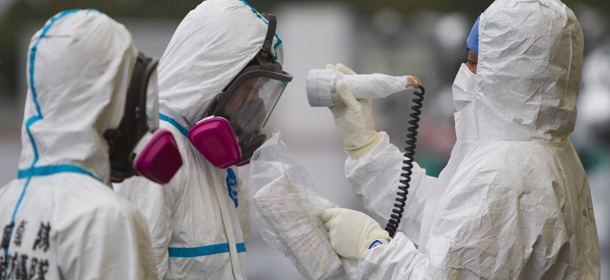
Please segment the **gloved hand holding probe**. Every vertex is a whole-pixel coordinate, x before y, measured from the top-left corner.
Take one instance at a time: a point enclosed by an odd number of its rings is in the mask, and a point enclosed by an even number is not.
[[[370,98],[356,99],[350,88],[343,79],[339,79],[334,85],[338,94],[343,102],[334,102],[339,104],[330,108],[335,120],[336,127],[345,149],[352,159],[356,160],[366,155],[378,144],[383,136],[374,129],[374,121],[372,115],[372,104]],[[383,230],[375,220],[363,213],[347,209],[334,208],[325,210],[321,216],[322,221],[329,234],[330,241],[333,248],[341,257],[358,260],[362,254],[377,244],[385,243],[391,239],[387,231]],[[399,77],[393,77],[378,74],[382,80],[377,80],[377,86],[363,86],[363,84],[353,83],[360,91],[361,96],[366,94],[366,90],[379,89],[381,93],[376,95],[368,93],[368,96],[381,97],[406,89],[419,87],[420,80],[413,76]],[[340,63],[336,65],[329,64],[326,68],[351,76],[358,75],[353,71]],[[361,82],[374,82],[374,78],[363,74]],[[308,95],[312,104],[312,100],[309,93],[310,89],[309,84],[311,80],[308,76]],[[396,80],[404,78],[404,84]],[[378,86],[384,82],[386,86]],[[344,79],[355,81],[358,79]]]
[[[363,213],[349,209],[337,208],[330,208],[325,210],[320,217],[325,229],[329,232],[329,236],[331,245],[337,254],[345,258],[358,260],[363,253],[377,245],[385,244],[391,239],[387,231],[383,230],[375,220]]]
[[[336,83],[336,89],[343,102],[343,103],[330,108],[334,117],[336,127],[345,149],[352,159],[358,159],[365,155],[373,149],[381,139],[381,135],[374,130],[374,121],[372,115],[372,108],[371,99],[357,99],[344,81],[341,80]],[[335,70],[347,75],[357,75],[354,71],[339,63],[336,65],[328,64],[326,68]],[[419,86],[420,82],[416,77],[410,76],[405,76],[407,81],[405,85],[409,84],[413,88]],[[410,87],[405,86],[405,90]]]

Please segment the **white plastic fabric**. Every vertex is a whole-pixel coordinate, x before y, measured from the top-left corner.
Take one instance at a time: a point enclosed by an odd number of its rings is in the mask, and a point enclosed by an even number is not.
[[[277,130],[272,137],[258,149],[254,153],[250,171],[250,182],[249,191],[251,195],[252,205],[261,236],[270,246],[284,254],[296,267],[303,277],[310,280],[327,279],[340,279],[344,274],[341,260],[329,243],[328,234],[319,218],[324,209],[338,206],[316,194],[314,185],[306,170],[296,162],[292,155],[281,139],[281,133]]]
[[[459,74],[453,87],[471,94],[453,94],[462,103],[455,115],[457,139],[448,164],[437,179],[425,175],[425,171],[416,166],[400,231],[390,244],[378,246],[364,253],[359,262],[360,278],[366,279],[600,279],[599,249],[590,191],[583,167],[568,137],[573,129],[576,116],[575,103],[580,84],[583,40],[581,28],[571,10],[557,0],[503,0],[494,2],[481,16],[478,70],[472,84],[465,73]],[[381,223],[389,218],[399,179],[402,155],[385,134],[379,144],[367,155],[358,160],[346,159],[346,174],[365,206]]]
[[[211,102],[237,75],[256,55],[261,49],[268,28],[267,21],[255,10],[242,0],[214,0],[203,2],[186,16],[175,32],[160,62],[158,70],[160,97],[161,103],[182,115],[187,121],[190,127],[203,118]],[[283,63],[283,45],[280,37],[276,34],[273,41],[272,50],[275,62]]]
[[[336,128],[342,142],[345,150],[352,158],[357,159],[365,155],[373,149],[381,139],[381,135],[375,131],[372,113],[372,106],[371,99],[365,99],[357,100],[353,95],[348,87],[342,80],[337,83],[337,88],[340,97],[344,103],[330,108],[334,119]],[[339,71],[346,75],[357,75],[354,71],[339,63],[336,65],[328,64],[325,68]]]
[[[8,252],[4,247],[0,252],[0,264],[8,253],[8,267],[0,270],[0,279],[149,279],[157,277],[146,221],[138,210],[113,192],[108,184],[110,176],[108,146],[102,135],[106,129],[117,127],[122,119],[126,95],[137,53],[130,34],[125,27],[103,14],[94,10],[71,10],[54,15],[32,38],[28,52],[27,75],[28,88],[22,132],[22,148],[18,178],[0,188],[0,231],[14,221]]]
[[[192,146],[187,137],[189,129],[205,115],[211,102],[261,49],[268,27],[265,19],[244,1],[232,0],[207,0],[200,4],[185,17],[176,30],[160,62],[158,70],[161,128],[170,131],[176,139],[184,164],[168,184],[160,185],[141,178],[132,178],[115,186],[116,191],[139,208],[145,215],[148,223],[159,276],[166,279],[246,279],[246,243],[250,230],[250,210],[243,169],[235,166],[222,170],[214,167]],[[282,45],[276,34],[272,49],[277,55],[277,61],[282,61]]]
[[[336,87],[338,81],[344,81],[357,99],[374,98],[383,98],[398,92],[414,88],[410,82],[411,76],[392,76],[376,73],[372,74],[346,75],[337,70],[327,69],[315,69],[309,71],[307,78],[306,88],[309,104],[313,107],[320,107],[318,106],[330,107],[338,105],[343,103]]]

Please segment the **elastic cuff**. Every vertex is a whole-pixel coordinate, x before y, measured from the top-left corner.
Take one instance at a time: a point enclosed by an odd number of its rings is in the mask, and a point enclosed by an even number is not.
[[[385,242],[389,242],[391,239],[387,231],[380,229],[376,231],[371,233],[367,238],[365,238],[361,244],[359,253],[358,258],[368,250],[373,247],[370,247],[379,240],[382,244],[386,244],[382,241],[380,240],[385,240]]]
[[[371,249],[380,245],[389,244],[389,241],[386,239],[375,239],[368,247],[368,249]]]

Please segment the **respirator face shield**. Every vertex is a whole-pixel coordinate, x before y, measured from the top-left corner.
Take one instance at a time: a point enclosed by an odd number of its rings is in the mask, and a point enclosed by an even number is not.
[[[274,15],[268,14],[268,29],[262,48],[255,57],[214,100],[208,110],[206,117],[191,128],[189,132],[189,140],[198,151],[211,163],[215,166],[223,169],[235,165],[243,165],[248,163],[254,151],[263,144],[266,139],[263,128],[286,86],[294,78],[288,73],[283,71],[280,63],[273,61],[271,50],[276,27],[276,20]]]
[[[207,160],[215,166],[223,169],[235,165],[243,165],[248,163],[254,151],[263,144],[266,139],[263,128],[286,86],[292,79],[291,75],[283,71],[275,72],[264,70],[257,70],[247,69],[254,67],[258,69],[258,65],[245,68],[239,76],[222,92],[217,96],[208,112],[207,117],[192,127],[189,133],[189,140]]]
[[[158,62],[139,53],[135,64],[126,98],[124,115],[119,127],[115,129],[109,129],[104,132],[104,137],[108,143],[110,148],[111,182],[121,182],[125,179],[135,175],[141,175],[154,182],[163,184],[168,182],[182,165],[182,160],[175,140],[168,130],[159,129],[158,92],[156,70]]]
[[[286,73],[278,75],[274,73],[264,73],[267,71],[254,71],[243,75],[236,80],[228,90],[220,94],[217,99],[218,103],[214,111],[211,115],[223,117],[229,122],[238,140],[239,145],[243,146],[258,136],[284,90],[287,84],[293,77]]]

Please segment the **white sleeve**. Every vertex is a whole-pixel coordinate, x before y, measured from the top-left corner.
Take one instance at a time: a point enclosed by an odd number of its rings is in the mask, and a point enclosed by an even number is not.
[[[359,274],[358,279],[424,279],[424,277],[417,277],[425,275],[424,272],[428,265],[428,258],[423,254],[418,252],[413,243],[402,233],[399,231],[389,244],[381,245],[369,250],[362,255],[358,264],[358,268]]]
[[[185,177],[184,173],[186,168],[181,168],[167,185],[161,185],[153,182],[141,177],[133,177],[120,184],[115,184],[114,187],[117,193],[128,200],[142,212],[147,222],[156,265],[160,279],[162,280],[168,268],[169,255],[168,257],[168,247],[171,239],[172,229],[172,214],[174,206],[174,188],[179,188],[182,182]]]
[[[569,202],[563,202],[565,198],[556,196],[556,190],[563,188],[557,181],[539,174],[527,175],[526,180],[517,166],[524,161],[516,161],[509,167],[492,166],[494,172],[488,172],[488,168],[479,168],[487,162],[480,163],[478,171],[473,171],[470,165],[457,171],[435,210],[436,214],[426,218],[432,219],[431,229],[425,248],[416,249],[411,241],[401,232],[388,244],[375,247],[363,254],[359,261],[360,279],[450,279],[550,279],[577,278],[579,272],[569,267],[577,267],[578,260],[570,242],[575,238],[562,213],[562,207],[570,207]]]
[[[384,228],[391,214],[397,195],[402,165],[404,157],[398,148],[389,142],[389,137],[385,132],[381,132],[382,138],[375,148],[365,156],[357,160],[347,158],[345,166],[345,173],[353,188],[356,195],[362,202],[371,215]],[[404,213],[398,231],[405,233],[408,238],[417,244],[419,239],[419,234],[424,206],[429,191],[436,182],[437,178],[426,175],[425,169],[414,163],[410,186]]]

